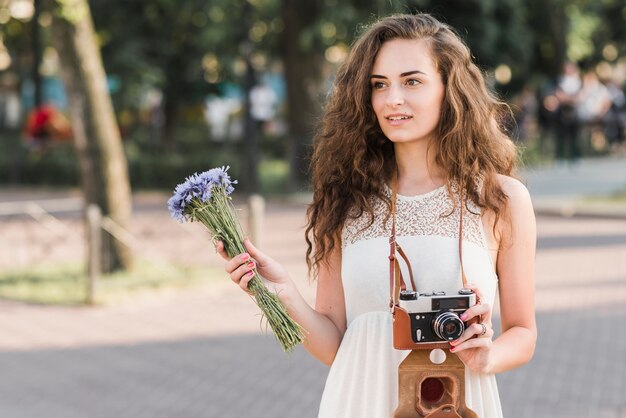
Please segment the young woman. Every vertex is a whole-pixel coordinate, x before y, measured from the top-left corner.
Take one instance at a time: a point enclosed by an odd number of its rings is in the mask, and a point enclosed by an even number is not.
[[[465,272],[481,302],[465,312],[463,321],[479,316],[482,324],[471,325],[452,345],[452,350],[466,365],[466,404],[482,418],[496,418],[502,415],[494,374],[522,365],[532,358],[536,339],[534,308],[534,263],[536,232],[532,205],[526,188],[511,176],[516,160],[514,145],[498,124],[508,109],[487,90],[481,72],[472,61],[470,51],[448,26],[426,14],[389,16],[372,25],[354,44],[351,53],[338,73],[315,144],[312,166],[314,197],[308,212],[307,260],[317,278],[317,297],[314,309],[303,300],[285,269],[246,241],[247,252],[227,261],[226,268],[234,282],[245,290],[255,265],[262,276],[276,284],[279,296],[293,318],[307,330],[306,349],[319,360],[331,366],[319,412],[320,418],[390,417],[398,402],[398,366],[408,353],[392,348],[392,319],[389,309],[389,250],[391,193],[390,188],[394,170],[397,176],[397,238],[411,262],[418,292],[441,291],[456,293],[462,286],[458,249],[459,215],[463,209],[463,263]],[[496,339],[490,322],[497,289],[499,294],[501,333]]]

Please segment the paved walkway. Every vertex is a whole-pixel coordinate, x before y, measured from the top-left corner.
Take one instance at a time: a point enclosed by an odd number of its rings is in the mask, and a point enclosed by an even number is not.
[[[250,299],[226,280],[199,288],[148,296],[114,306],[93,308],[37,306],[0,300],[0,417],[15,418],[131,417],[170,418],[315,417],[327,370],[300,348],[285,356],[271,336],[259,330],[258,311]],[[538,345],[534,359],[528,366],[497,376],[506,418],[547,417],[581,418],[586,417],[613,418],[626,417],[626,337],[621,326],[626,320],[626,220],[620,219],[538,217],[537,293]],[[268,206],[266,249],[289,268],[306,297],[312,302],[314,291],[305,278],[303,239],[304,206],[299,204],[276,204]],[[141,216],[152,216],[151,222],[168,223],[167,214],[146,210]],[[531,176],[528,183],[535,200],[542,195]],[[219,265],[216,255],[206,254],[206,263]],[[559,172],[546,170],[539,178],[540,182]],[[619,190],[625,183],[617,180],[611,189]],[[596,169],[584,176],[600,175]]]
[[[585,159],[571,166],[558,166],[553,165],[531,168],[522,173],[532,194],[535,209],[538,213],[570,216],[575,215],[584,215],[605,217],[626,218],[626,200],[611,202],[604,197],[619,193],[623,196],[626,192],[626,157],[620,157]]]

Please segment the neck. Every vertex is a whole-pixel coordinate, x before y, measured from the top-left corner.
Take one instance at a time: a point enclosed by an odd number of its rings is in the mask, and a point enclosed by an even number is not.
[[[411,195],[425,193],[443,185],[445,182],[445,176],[442,169],[437,166],[434,160],[434,151],[428,147],[430,142],[423,141],[416,143],[398,143],[394,144],[395,157],[398,170],[398,192],[401,194]]]

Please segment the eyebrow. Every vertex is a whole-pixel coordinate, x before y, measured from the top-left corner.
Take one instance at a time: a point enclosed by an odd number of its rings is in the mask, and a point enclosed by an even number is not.
[[[418,70],[414,70],[412,71],[404,72],[400,74],[400,77],[404,77],[409,76],[415,74],[420,74],[427,75],[423,72]],[[372,78],[377,78],[384,79],[388,79],[388,77],[381,75],[373,74],[369,77]]]

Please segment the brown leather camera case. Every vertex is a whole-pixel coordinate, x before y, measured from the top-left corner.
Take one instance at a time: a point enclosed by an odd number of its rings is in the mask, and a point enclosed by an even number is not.
[[[444,341],[440,342],[422,343],[415,343],[411,337],[411,324],[409,315],[405,309],[395,306],[393,314],[393,344],[395,349],[402,350],[424,350],[437,348],[446,349],[450,349],[450,344]]]
[[[411,337],[411,328],[410,317],[406,310],[396,305],[393,312],[393,344],[395,349],[402,350],[428,350],[437,348],[444,349],[450,349],[450,343],[445,341],[426,343],[415,343]],[[467,321],[468,325],[478,322],[478,318],[473,318],[469,321]]]
[[[399,405],[393,414],[393,418],[450,418],[454,417],[467,418],[478,418],[477,414],[467,407],[465,400],[465,366],[456,355],[446,352],[446,360],[440,364],[432,363],[429,357],[430,351],[426,350],[416,350],[411,352],[405,360],[399,365]],[[426,400],[421,394],[422,386],[428,378],[437,379],[442,386],[442,393],[439,399]]]

